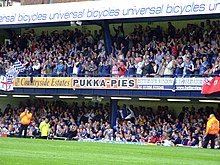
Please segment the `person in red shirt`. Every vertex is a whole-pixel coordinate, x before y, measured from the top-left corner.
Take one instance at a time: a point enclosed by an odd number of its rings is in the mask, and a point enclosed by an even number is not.
[[[126,72],[126,68],[123,60],[122,62],[121,60],[120,65],[118,69],[118,73],[120,77],[124,77],[124,76]]]

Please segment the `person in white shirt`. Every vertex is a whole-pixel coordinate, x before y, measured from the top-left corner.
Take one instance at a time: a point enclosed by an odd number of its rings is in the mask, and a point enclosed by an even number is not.
[[[136,68],[137,68],[136,73],[138,77],[141,77],[143,69],[142,71],[142,69],[144,65],[144,62],[143,57],[140,57],[140,61],[137,63]]]
[[[37,61],[33,63],[34,65],[33,64],[34,75],[39,77],[41,72],[41,66],[39,60],[35,60]]]
[[[172,76],[174,71],[173,59],[172,61],[171,57],[168,56],[166,60],[165,67],[166,65],[164,72],[164,76]]]

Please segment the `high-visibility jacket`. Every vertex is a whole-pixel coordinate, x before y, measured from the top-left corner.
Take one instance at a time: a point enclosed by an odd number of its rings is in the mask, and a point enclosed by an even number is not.
[[[23,112],[20,114],[21,122],[22,124],[26,125],[30,124],[32,116],[32,113],[27,112]]]
[[[206,135],[209,134],[217,135],[219,131],[219,122],[214,116],[211,118],[209,118],[207,123],[206,130]]]
[[[45,122],[46,121],[42,121],[40,124],[39,128],[41,132],[41,136],[48,136],[50,124]]]

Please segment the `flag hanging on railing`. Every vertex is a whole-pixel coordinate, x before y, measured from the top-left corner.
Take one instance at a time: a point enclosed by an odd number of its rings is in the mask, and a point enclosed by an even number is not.
[[[24,69],[23,65],[20,61],[16,61],[13,66],[11,66],[7,71],[6,69],[6,74],[5,76],[1,76],[0,82],[1,86],[0,84],[0,90],[7,91],[12,91],[13,89],[13,83],[14,79],[18,76],[19,73],[24,71]]]
[[[13,81],[9,82],[8,81],[6,77],[7,76],[0,76],[0,90],[7,91],[13,91]]]
[[[214,77],[214,78],[210,80],[207,78],[204,79],[204,83],[202,88],[202,92],[200,93],[205,94],[210,94],[218,92],[220,92],[220,77]]]

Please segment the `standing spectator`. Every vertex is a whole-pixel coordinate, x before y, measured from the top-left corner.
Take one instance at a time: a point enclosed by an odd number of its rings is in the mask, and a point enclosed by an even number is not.
[[[72,70],[73,76],[78,76],[79,63],[79,59],[77,57],[74,61],[73,59],[73,72]]]
[[[59,77],[63,77],[65,74],[65,70],[66,68],[64,64],[63,65],[63,60],[60,60],[57,66],[57,74]]]
[[[90,71],[89,69],[90,73],[90,76],[94,77],[95,76],[96,78],[97,74],[97,67],[94,62],[93,59],[90,63]]]
[[[78,70],[77,74],[79,74],[77,75],[81,77],[82,75],[83,77],[84,71],[83,59],[79,59]]]
[[[160,50],[159,49],[155,57],[156,59],[155,58],[155,62],[159,67],[161,63],[162,61],[162,59],[164,55],[163,52],[162,54]]]
[[[41,72],[41,66],[39,61],[37,58],[36,63],[34,60],[33,64],[34,76],[35,76],[39,77]]]
[[[103,75],[102,76],[103,70],[103,62],[101,60],[98,66],[98,77],[102,77]]]
[[[31,121],[32,115],[32,113],[30,113],[28,107],[26,107],[24,113],[23,111],[20,115],[21,121],[21,126],[19,132],[19,137],[23,136],[22,135],[23,130],[24,132],[24,138],[26,138],[27,133],[27,129]]]
[[[218,61],[216,61],[214,66],[213,67],[213,72],[214,76],[220,76],[220,60]]]
[[[149,58],[146,58],[145,63],[143,69],[143,76],[146,77],[147,76],[148,77],[152,74],[154,73],[153,67],[149,60]]]
[[[32,84],[33,80],[34,72],[33,68],[33,64],[34,63],[30,62],[28,67],[27,70],[27,77],[28,75],[30,77],[30,81]]]
[[[144,62],[143,57],[140,57],[139,62],[138,62],[136,67],[137,67],[136,73],[138,77],[141,77],[143,70],[142,69],[144,65]]]
[[[85,72],[85,77],[88,77],[90,72],[90,62],[88,61],[87,60],[84,66]]]
[[[166,60],[165,66],[167,67],[165,67],[164,76],[170,76],[168,77],[173,76],[174,66],[174,62],[171,58],[171,57],[168,56]]]
[[[207,61],[207,57],[202,57],[204,58],[200,60],[201,66],[200,64],[200,69],[199,73],[200,75],[204,75],[204,74],[208,67],[209,63]]]
[[[128,62],[127,62],[128,76],[130,77],[134,77],[135,75],[136,70],[134,60],[134,58],[130,58]]]
[[[68,62],[65,61],[66,66],[67,70],[67,76],[70,77],[71,77],[71,76],[73,72],[73,66],[72,59],[70,56],[68,59]],[[78,73],[77,72],[77,74],[78,74]]]
[[[118,67],[117,62],[113,62],[112,71],[112,76],[114,77],[118,77]]]
[[[53,76],[57,76],[57,72],[58,64],[57,58],[54,58],[52,65],[53,67]]]
[[[201,63],[200,65],[200,60],[201,59],[197,58],[195,63],[194,70],[194,76],[197,77],[199,76],[200,67]]]
[[[175,63],[176,67],[175,74],[177,77],[182,77],[183,75],[184,65],[182,57],[178,57],[177,61]]]
[[[103,66],[103,70],[101,71],[103,71],[102,75],[105,77],[109,77],[110,75],[111,66],[110,65],[108,62],[109,61],[105,61]]]
[[[3,61],[0,61],[0,75],[3,75],[5,73],[4,66],[3,68],[4,64]]]
[[[124,77],[124,76],[126,72],[126,68],[123,60],[122,62],[121,60],[120,65],[118,69],[119,72],[118,73],[120,77]]]
[[[165,64],[166,64],[164,57],[163,59],[162,57],[161,62],[157,71],[157,75],[160,77],[163,77],[164,76],[165,66],[166,68]]]
[[[192,77],[194,71],[194,67],[193,62],[192,64],[189,58],[186,58],[185,67],[184,65],[184,70],[186,77]]]

